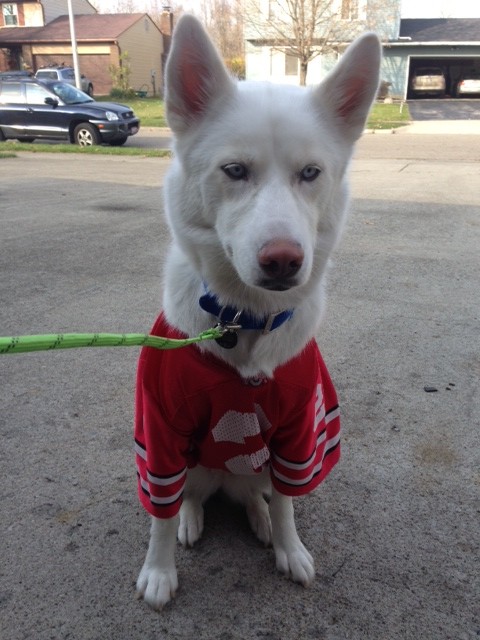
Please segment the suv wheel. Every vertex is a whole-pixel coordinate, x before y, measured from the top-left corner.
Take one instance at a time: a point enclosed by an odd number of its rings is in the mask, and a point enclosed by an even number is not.
[[[92,125],[88,123],[82,123],[75,128],[74,133],[74,142],[80,146],[88,146],[97,145],[101,143],[101,138],[99,133],[97,129]]]

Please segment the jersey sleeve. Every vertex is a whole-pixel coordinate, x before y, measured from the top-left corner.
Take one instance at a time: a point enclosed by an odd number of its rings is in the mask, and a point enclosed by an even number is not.
[[[187,470],[187,457],[190,439],[189,434],[175,429],[171,426],[175,423],[175,416],[170,416],[168,411],[170,402],[163,402],[156,382],[155,363],[155,356],[149,357],[150,348],[145,348],[141,355],[138,368],[135,404],[135,453],[138,482],[138,495],[143,506],[150,514],[158,518],[171,518],[177,514],[181,505]]]
[[[279,427],[271,440],[271,473],[272,483],[279,493],[290,496],[299,496],[310,492],[318,486],[338,461],[340,456],[340,423],[339,410],[336,393],[327,370],[319,353],[319,365],[317,383],[310,399],[304,408],[286,424]]]

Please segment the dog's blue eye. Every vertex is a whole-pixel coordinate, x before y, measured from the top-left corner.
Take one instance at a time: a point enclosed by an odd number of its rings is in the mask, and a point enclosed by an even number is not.
[[[320,175],[321,171],[317,166],[313,165],[306,165],[300,173],[300,178],[302,181],[311,182],[313,181]]]
[[[248,172],[247,168],[243,165],[239,163],[230,163],[220,167],[226,175],[233,180],[246,180],[248,177]]]

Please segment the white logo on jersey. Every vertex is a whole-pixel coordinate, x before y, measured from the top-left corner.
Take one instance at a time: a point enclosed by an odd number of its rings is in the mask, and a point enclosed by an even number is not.
[[[265,445],[261,450],[249,455],[240,455],[231,458],[225,462],[225,466],[231,473],[238,474],[250,474],[261,469],[264,464],[269,460],[270,456],[269,449]]]
[[[315,414],[313,428],[314,432],[316,432],[320,424],[323,420],[325,418],[326,412],[323,393],[322,385],[318,384],[316,389],[315,410]]]
[[[271,425],[260,405],[255,404],[255,413],[243,413],[232,410],[227,411],[212,430],[212,435],[215,442],[227,441],[241,444],[245,442],[245,438],[257,435],[269,429]]]
[[[257,436],[266,431],[272,426],[260,405],[254,404],[255,412],[249,413],[243,413],[232,410],[227,411],[212,430],[212,435],[215,442],[230,442],[238,444],[244,444],[247,437]],[[225,467],[231,472],[235,474],[251,474],[262,468],[265,463],[270,459],[270,452],[265,444],[260,449],[252,453],[235,456],[225,461]]]

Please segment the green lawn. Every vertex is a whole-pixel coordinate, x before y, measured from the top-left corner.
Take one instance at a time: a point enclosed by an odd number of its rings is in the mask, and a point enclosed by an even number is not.
[[[109,101],[123,103],[132,108],[136,115],[140,118],[142,127],[166,127],[167,125],[164,113],[164,102],[158,98],[141,98],[113,99],[106,96],[95,97],[95,99],[101,101]]]
[[[127,103],[134,111],[141,121],[141,126],[146,127],[166,127],[167,125],[164,113],[164,102],[158,98],[136,98],[131,100],[129,99]]]
[[[379,103],[375,103],[371,112],[367,125],[367,129],[391,129],[407,125],[410,121],[410,116],[407,103],[403,103],[403,107],[400,103],[389,104]]]
[[[80,153],[94,155],[108,155],[152,157],[168,157],[172,154],[169,150],[163,149],[127,147],[116,147],[99,145],[88,147],[80,147],[77,145],[65,143],[55,143],[51,144],[41,143],[24,143],[13,140],[8,140],[0,143],[0,159],[15,157],[16,152],[28,152],[37,153],[41,152],[52,153]]]
[[[391,104],[375,103],[370,116],[367,126],[368,129],[376,129],[395,128],[401,126],[405,126],[410,120],[408,106],[404,103],[402,108],[399,103]],[[142,127],[163,127],[167,126],[164,113],[164,102],[157,98],[137,98],[126,101],[140,119]]]

